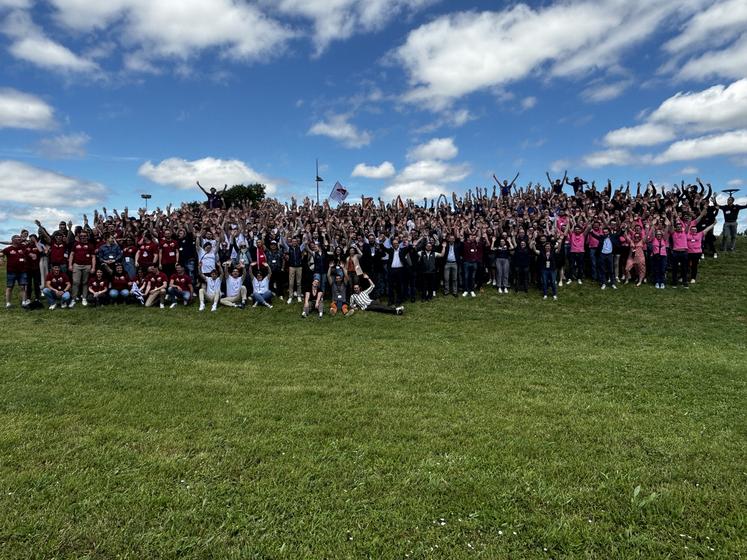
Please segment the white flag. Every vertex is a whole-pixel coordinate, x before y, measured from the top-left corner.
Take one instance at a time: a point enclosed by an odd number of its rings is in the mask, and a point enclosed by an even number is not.
[[[348,191],[337,181],[331,191],[329,198],[338,202],[338,203],[342,203],[346,199],[348,195]]]

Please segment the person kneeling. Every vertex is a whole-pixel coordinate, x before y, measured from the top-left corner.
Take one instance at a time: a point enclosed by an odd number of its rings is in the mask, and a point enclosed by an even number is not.
[[[91,305],[96,306],[100,306],[106,304],[108,301],[109,287],[109,281],[105,278],[103,270],[98,269],[95,274],[88,281],[88,300]]]
[[[145,307],[151,307],[158,301],[159,307],[163,309],[165,307],[164,302],[168,284],[168,279],[164,272],[159,272],[155,266],[151,265],[148,269],[149,274],[145,277],[145,290],[142,291],[142,294],[145,299]]]
[[[45,278],[45,287],[42,292],[46,296],[50,310],[54,310],[60,301],[62,308],[67,308],[71,298],[70,292],[71,284],[69,277],[65,273],[61,271],[60,265],[55,264]]]
[[[332,298],[330,305],[330,315],[335,316],[339,311],[346,315],[347,315],[349,311],[346,286],[344,282],[344,276],[340,274],[335,274],[333,281],[331,273],[328,276],[330,282]]]
[[[234,268],[226,279],[226,296],[220,300],[221,304],[228,307],[239,307],[243,309],[245,307],[247,296],[247,289],[244,285],[245,273],[245,269]]]
[[[205,298],[207,297],[212,303],[211,311],[217,311],[218,304],[221,298],[221,287],[222,279],[219,270],[216,268],[211,271],[204,284],[199,291],[199,299],[200,303],[199,307],[199,311],[204,311],[205,307]]]

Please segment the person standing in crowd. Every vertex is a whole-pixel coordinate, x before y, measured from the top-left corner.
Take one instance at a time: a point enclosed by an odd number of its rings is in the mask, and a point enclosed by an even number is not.
[[[557,285],[556,281],[557,269],[557,252],[561,246],[559,242],[554,246],[548,241],[544,243],[541,249],[533,248],[534,252],[538,257],[538,264],[542,286],[543,299],[547,299],[548,295],[548,291],[551,291],[553,300],[557,300]]]
[[[436,294],[437,255],[433,249],[433,244],[430,240],[426,242],[423,250],[419,252],[419,263],[421,268],[422,278],[422,286],[421,299],[424,301],[430,301]]]
[[[207,199],[207,207],[210,209],[218,209],[223,208],[225,204],[223,198],[228,188],[226,184],[221,192],[218,192],[215,187],[210,188],[209,192],[204,189],[201,184],[197,180],[197,185],[202,192],[206,195]]]
[[[516,279],[515,290],[517,294],[520,290],[528,294],[529,279],[530,275],[530,264],[531,258],[530,251],[530,247],[525,239],[521,239],[518,244],[514,252],[513,258],[514,268],[516,272]]]
[[[514,249],[513,245],[513,241],[504,234],[498,241],[494,249],[495,253],[496,282],[498,293],[509,294],[509,273],[510,269],[511,255]]]
[[[145,232],[139,243],[139,248],[136,254],[135,261],[135,267],[145,272],[149,270],[151,266],[158,266],[159,262],[158,258],[159,254],[159,249],[158,244],[154,241],[150,232]]]
[[[721,251],[735,252],[737,230],[737,224],[739,212],[747,207],[747,205],[736,205],[733,197],[729,196],[727,200],[727,204],[724,206],[715,205],[722,211],[724,219],[724,223],[722,232]]]
[[[49,310],[54,310],[59,303],[63,309],[67,307],[71,299],[70,291],[71,287],[70,279],[66,273],[62,272],[59,264],[53,264],[50,271],[45,278],[45,287],[43,290],[43,294],[47,299]]]
[[[96,253],[99,266],[105,271],[108,276],[111,276],[115,267],[116,263],[121,262],[123,258],[123,253],[120,247],[116,242],[115,237],[112,233],[107,236],[106,242],[99,247]]]
[[[478,240],[475,233],[471,232],[468,236],[468,240],[464,242],[463,253],[464,257],[463,266],[463,274],[464,290],[462,296],[465,297],[469,294],[472,297],[476,297],[475,290],[476,275],[480,264],[483,259],[483,247],[482,242]]]
[[[11,239],[9,246],[4,248],[2,252],[6,259],[6,291],[5,295],[6,309],[12,307],[12,293],[16,283],[19,287],[21,298],[21,305],[26,307],[29,303],[27,296],[28,273],[27,260],[27,251],[23,244],[20,235],[14,235]]]
[[[613,268],[614,258],[614,246],[619,243],[619,234],[613,234],[608,225],[603,226],[601,235],[594,234],[593,230],[589,232],[593,239],[596,239],[598,243],[596,250],[597,262],[597,271],[600,287],[603,291],[609,284],[612,289],[617,289],[615,272]]]
[[[703,240],[712,230],[716,224],[711,224],[704,229],[699,231],[697,225],[691,225],[687,237],[688,267],[689,269],[690,283],[694,284],[697,278],[699,262],[703,254]]]
[[[683,223],[675,216],[675,220],[674,229],[670,231],[672,263],[672,287],[676,288],[679,279],[683,288],[688,288],[688,253],[687,234]]]
[[[298,302],[302,302],[302,262],[303,250],[297,237],[293,237],[289,246],[284,237],[280,238],[282,248],[285,252],[285,258],[288,270],[288,297],[287,304],[291,304],[294,296]]]
[[[389,268],[388,281],[389,287],[388,302],[391,307],[395,302],[397,306],[401,305],[406,295],[406,285],[405,280],[407,272],[406,268],[410,260],[409,254],[407,250],[400,246],[400,241],[398,237],[394,237],[391,241],[391,246],[385,250],[389,256]]]
[[[179,260],[179,243],[170,228],[166,228],[158,244],[159,249],[158,258],[161,270],[170,278],[175,273],[177,263]]]
[[[629,251],[625,268],[625,281],[626,285],[631,278],[633,270],[635,269],[637,280],[636,286],[639,288],[646,277],[646,259],[645,257],[646,243],[641,233],[634,233],[629,245]]]
[[[453,297],[458,297],[458,272],[461,266],[463,254],[463,247],[453,234],[449,234],[447,240],[442,245],[442,250],[439,256],[443,259],[444,265],[444,295],[451,293]]]
[[[87,231],[81,231],[76,242],[72,245],[72,250],[69,255],[68,269],[72,271],[72,297],[69,307],[73,307],[79,297],[83,306],[87,306],[88,282],[89,276],[91,272],[96,270],[96,254],[93,245],[89,240]]]

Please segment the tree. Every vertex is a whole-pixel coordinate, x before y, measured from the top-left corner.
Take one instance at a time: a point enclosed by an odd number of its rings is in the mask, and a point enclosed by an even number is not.
[[[227,189],[223,196],[225,207],[229,208],[233,206],[240,206],[245,203],[248,204],[254,204],[264,199],[265,195],[265,186],[261,184],[252,184],[247,186],[240,184]]]

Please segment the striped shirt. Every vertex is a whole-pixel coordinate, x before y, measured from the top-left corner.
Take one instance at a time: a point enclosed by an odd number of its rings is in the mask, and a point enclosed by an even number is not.
[[[374,284],[372,283],[366,290],[359,293],[353,293],[350,298],[350,303],[352,308],[361,308],[359,309],[364,310],[372,303],[372,299],[368,296],[374,288]]]

